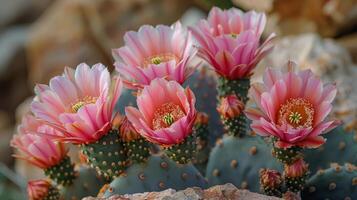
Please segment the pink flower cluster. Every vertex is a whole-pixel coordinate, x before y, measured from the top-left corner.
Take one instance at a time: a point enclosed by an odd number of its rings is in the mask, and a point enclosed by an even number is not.
[[[113,126],[114,107],[121,94],[122,84],[137,91],[137,108],[131,107],[126,108],[127,121],[125,126],[130,134],[134,133],[132,129],[148,140],[159,145],[168,146],[181,142],[190,134],[197,114],[195,107],[195,96],[191,90],[180,85],[194,72],[195,67],[190,62],[197,52],[193,44],[193,35],[199,44],[198,51],[199,56],[209,63],[219,75],[229,79],[248,78],[261,58],[272,49],[271,40],[275,35],[270,36],[261,44],[260,39],[266,23],[265,14],[253,12],[244,13],[238,9],[222,10],[214,7],[209,14],[208,19],[200,21],[196,27],[191,27],[188,31],[178,22],[171,26],[159,25],[155,27],[144,25],[136,32],[130,31],[124,35],[125,46],[112,51],[116,61],[115,66],[121,77],[111,77],[107,68],[100,63],[91,67],[85,64],[78,65],[76,69],[66,68],[63,75],[52,78],[48,85],[38,84],[35,88],[36,95],[31,106],[33,114],[40,120],[31,125],[26,125],[27,116],[18,132],[35,132],[40,134],[18,134],[11,144],[30,156],[27,160],[41,167],[50,166],[63,157],[65,151],[62,145],[51,140],[83,144],[95,142],[108,133]],[[324,121],[331,108],[331,103],[336,93],[335,85],[323,86],[320,80],[313,76],[310,71],[297,72],[289,71],[284,74],[279,71],[268,69],[264,77],[264,84],[254,84],[250,92],[259,108],[246,110],[248,117],[253,120],[252,128],[261,136],[273,136],[279,139],[275,144],[280,147],[289,147],[293,145],[305,147],[317,147],[325,141],[320,135],[336,126],[336,121]],[[226,117],[235,116],[243,110],[243,104],[234,97],[228,97],[218,110]]]

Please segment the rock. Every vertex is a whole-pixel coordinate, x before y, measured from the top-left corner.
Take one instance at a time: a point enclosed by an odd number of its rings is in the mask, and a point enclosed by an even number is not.
[[[135,30],[140,26],[144,24],[170,24],[179,18],[186,9],[191,5],[191,1],[187,0],[175,0],[171,1],[159,0],[106,0],[98,1],[76,0],[64,0],[60,1],[56,1],[49,9],[36,23],[33,27],[27,47],[29,54],[30,69],[29,67],[30,77],[33,82],[46,82],[53,76],[62,73],[64,66],[69,66],[73,67],[82,62],[93,64],[100,62],[112,68],[113,61],[111,54],[111,49],[120,47],[124,33],[129,30]]]
[[[12,1],[4,0],[0,0],[0,5],[2,5],[0,8],[0,29],[7,26],[18,23],[26,23],[31,22],[35,19],[47,8],[49,4],[53,2],[53,0],[10,0]]]
[[[253,78],[253,82],[260,80],[265,68],[268,67],[281,67],[289,60],[297,62],[301,69],[311,69],[314,73],[322,78],[326,82],[336,82],[338,90],[338,93],[334,102],[333,113],[337,118],[341,119],[357,130],[357,124],[356,120],[357,112],[357,86],[356,88],[357,67],[353,63],[350,55],[348,51],[333,40],[329,39],[324,39],[315,34],[303,34],[296,36],[290,36],[281,38],[275,41],[275,48],[267,57],[263,59],[255,70],[255,74]]]
[[[137,194],[127,195],[116,195],[106,199],[111,200],[200,200],[204,199],[217,200],[229,199],[230,200],[252,200],[250,199],[259,200],[277,200],[281,198],[272,197],[250,192],[247,190],[243,190],[237,189],[234,185],[230,184],[226,184],[224,185],[220,185],[214,186],[205,190],[196,187],[190,188],[180,191],[176,191],[172,189],[168,189],[161,192],[150,192]],[[87,197],[82,200],[104,200],[104,198]]]
[[[345,47],[350,53],[352,58],[355,63],[357,62],[357,33],[353,33],[355,34],[348,35],[344,37],[337,39],[337,42],[341,45]]]
[[[282,0],[275,0],[273,6],[270,16],[274,16],[278,18],[277,23],[277,32],[283,35],[292,34],[296,34],[308,32],[317,32],[323,36],[328,36],[330,37],[339,35],[350,31],[357,25],[357,0],[328,0],[330,1],[322,0],[288,0],[290,1]]]

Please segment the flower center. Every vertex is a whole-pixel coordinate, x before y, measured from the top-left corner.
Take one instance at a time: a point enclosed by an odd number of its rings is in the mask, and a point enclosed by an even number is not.
[[[288,123],[295,128],[304,128],[311,127],[313,123],[314,111],[313,105],[308,101],[306,99],[298,98],[292,99],[292,98],[288,100],[287,99],[286,103],[281,106],[279,110],[277,123],[280,125],[287,123]]]
[[[174,61],[178,62],[178,58],[173,54],[169,53],[165,54],[161,54],[150,57],[144,60],[143,65],[144,69],[145,68],[149,65],[151,64],[158,65],[164,62],[167,62],[171,60],[176,60]]]
[[[74,113],[78,112],[79,109],[85,105],[90,104],[91,104],[95,103],[97,99],[96,97],[91,97],[88,96],[84,97],[85,98],[79,100],[71,105],[71,111]]]
[[[176,121],[185,116],[185,114],[179,106],[175,104],[170,102],[171,103],[166,103],[157,108],[155,112],[153,122],[152,120],[153,129],[156,130],[169,127],[170,126]]]
[[[230,36],[235,39],[236,37],[237,39],[238,34],[232,33],[231,32]]]

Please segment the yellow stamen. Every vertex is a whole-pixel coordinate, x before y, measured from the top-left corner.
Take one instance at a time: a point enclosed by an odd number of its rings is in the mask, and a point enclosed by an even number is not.
[[[171,103],[166,103],[162,105],[156,109],[152,123],[154,131],[155,130],[169,127],[170,126],[176,121],[184,116],[185,116],[185,114],[179,106],[175,104],[170,102]]]
[[[306,99],[298,98],[292,99],[292,98],[288,100],[280,107],[278,114],[277,112],[277,122],[280,126],[281,125],[287,122],[288,123],[295,128],[299,128],[304,127],[304,128],[311,127],[313,124],[314,112],[314,108],[312,104],[307,100]]]
[[[88,96],[84,97],[85,98],[79,100],[71,105],[71,111],[74,113],[78,112],[79,109],[85,105],[90,104],[91,104],[95,103],[97,99],[96,97],[91,97]]]
[[[153,56],[150,57],[145,59],[142,64],[142,67],[146,68],[148,65],[153,64],[158,65],[164,62],[169,62],[167,61],[175,60],[177,63],[179,60],[179,58],[175,55],[171,53],[168,53],[164,54],[160,54]]]
[[[152,58],[151,61],[152,64],[156,64],[157,65],[161,63],[162,62],[161,58],[157,56],[157,57]]]

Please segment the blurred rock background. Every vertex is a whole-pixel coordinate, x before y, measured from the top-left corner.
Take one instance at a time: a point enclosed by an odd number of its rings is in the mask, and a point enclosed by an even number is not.
[[[357,128],[353,119],[357,118],[357,67],[352,63],[357,61],[357,0],[231,0],[89,0],[0,0],[0,123],[0,162],[5,164],[9,169],[14,169],[26,178],[42,176],[39,172],[22,162],[16,162],[16,166],[11,156],[12,152],[8,145],[16,126],[24,113],[28,112],[28,106],[33,93],[32,89],[35,83],[47,83],[52,76],[60,74],[65,66],[73,67],[82,62],[93,64],[100,62],[112,69],[113,60],[111,54],[111,49],[122,46],[122,35],[129,30],[137,30],[142,24],[170,24],[180,19],[187,25],[193,24],[199,19],[205,16],[213,4],[223,7],[229,7],[234,6],[244,10],[254,10],[266,12],[269,18],[266,33],[277,32],[276,47],[272,54],[262,61],[256,71],[255,78],[258,79],[265,66],[279,66],[288,59],[292,59],[300,63],[302,68],[311,68],[325,79],[331,81],[336,81],[339,86],[339,94],[335,114],[347,118],[351,128]],[[8,186],[0,183],[0,198],[2,191]],[[0,170],[0,182],[2,177],[3,170]]]

